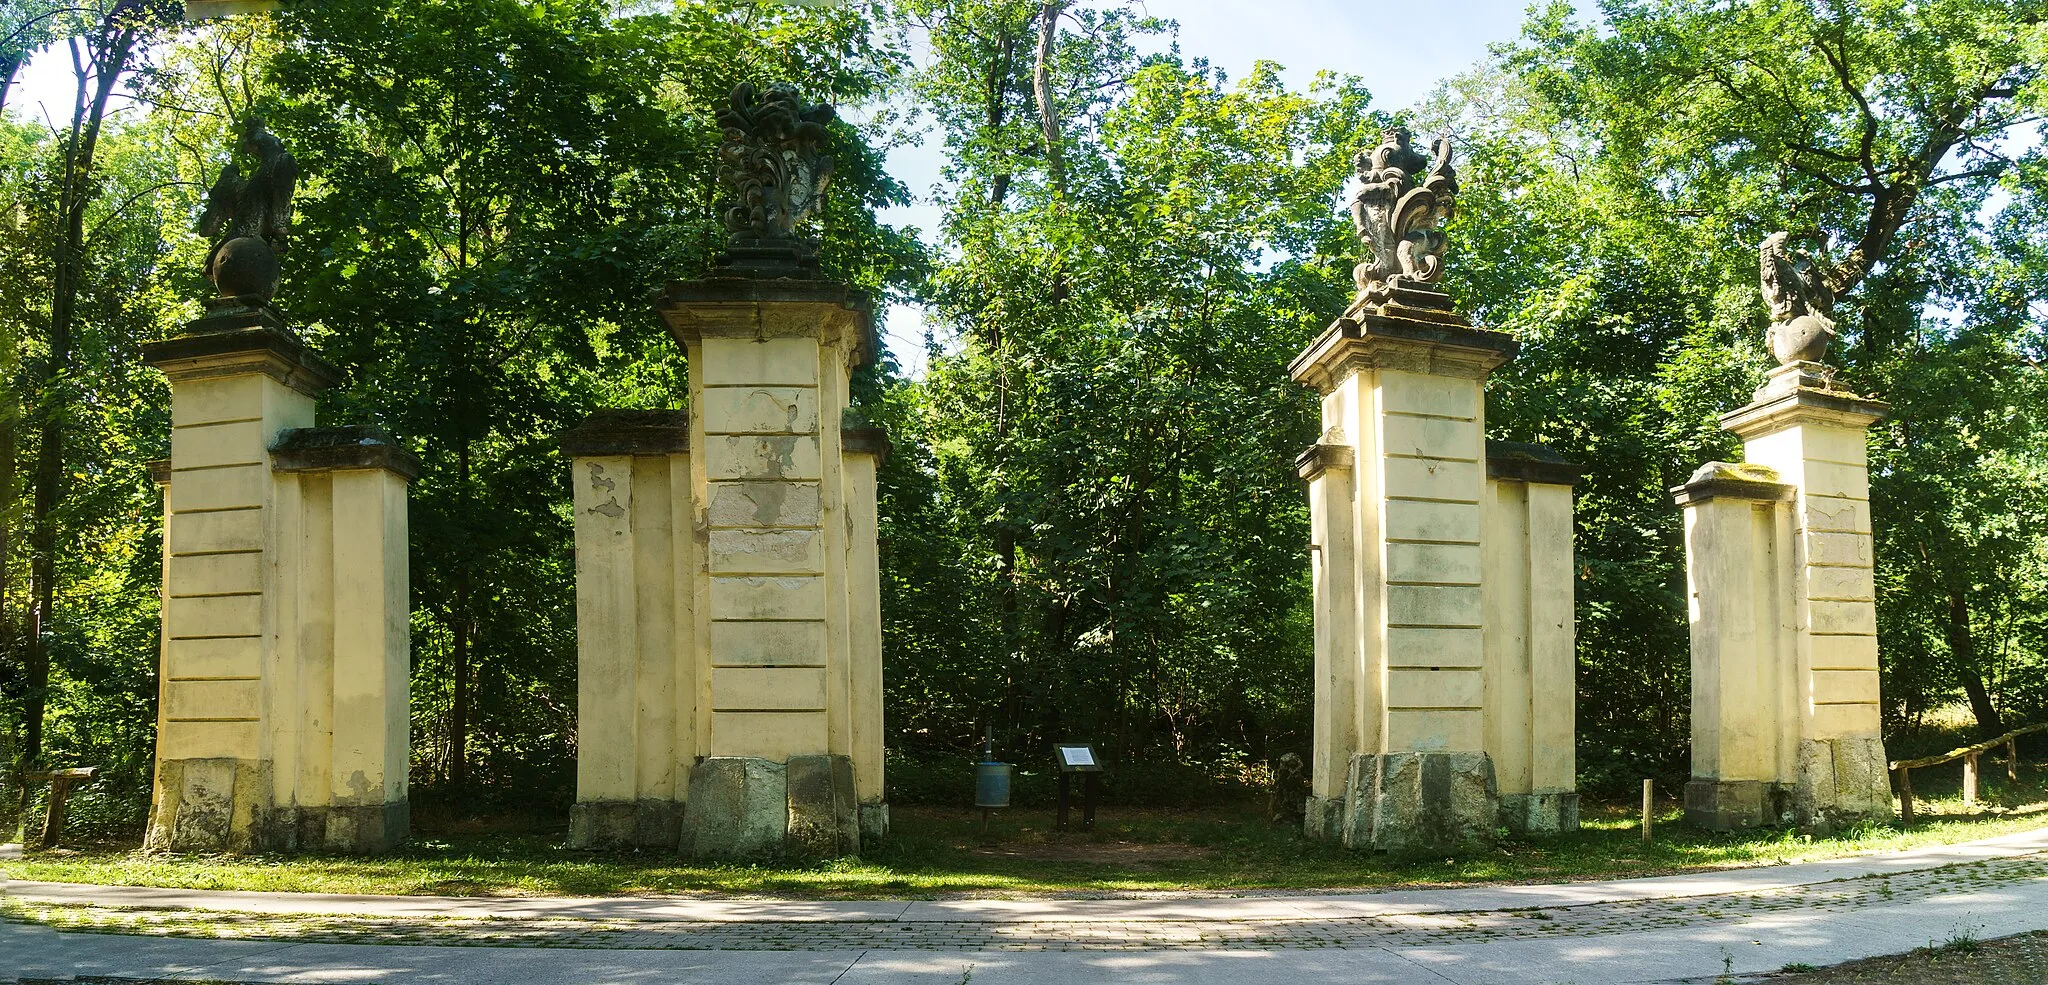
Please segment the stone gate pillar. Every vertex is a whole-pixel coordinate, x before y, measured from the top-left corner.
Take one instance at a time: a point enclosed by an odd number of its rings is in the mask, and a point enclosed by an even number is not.
[[[1484,380],[1519,349],[1510,335],[1473,327],[1440,288],[1446,237],[1436,226],[1451,213],[1458,188],[1446,139],[1422,155],[1406,130],[1394,129],[1356,159],[1360,187],[1351,202],[1355,231],[1373,255],[1353,269],[1358,292],[1348,311],[1292,362],[1291,375],[1321,394],[1322,438],[1297,464],[1310,485],[1315,621],[1315,717],[1306,834],[1360,848],[1446,847],[1491,840],[1502,824],[1539,833],[1577,827],[1572,741],[1573,613],[1570,482],[1577,470],[1537,448],[1504,449],[1497,465],[1487,450]]]
[[[409,828],[409,589],[406,486],[417,465],[384,434],[367,428],[313,428],[314,395],[341,378],[265,310],[244,310],[201,318],[184,335],[144,346],[145,360],[165,372],[172,392],[172,453],[165,476],[164,589],[159,733],[148,848],[173,850],[275,850],[305,847],[374,852],[403,840]]]
[[[1723,416],[1721,425],[1744,439],[1747,465],[1709,464],[1674,493],[1685,510],[1693,665],[1693,776],[1685,791],[1688,819],[1716,831],[1787,822],[1824,832],[1863,820],[1889,820],[1893,807],[1881,733],[1866,431],[1889,407],[1832,385],[1831,372],[1818,363],[1796,360],[1777,368],[1751,404]]]
[[[571,812],[570,844],[579,847],[622,844],[673,849],[677,842],[691,772],[703,752],[697,740],[702,664],[694,580],[701,548],[693,502],[688,422],[679,411],[605,410],[562,435],[562,448],[571,461],[576,555],[578,646],[578,729],[577,800]]]
[[[1543,834],[1578,829],[1578,797],[1575,780],[1575,583],[1573,531],[1574,488],[1581,469],[1540,445],[1491,441],[1487,442],[1487,488],[1483,503],[1484,539],[1487,748],[1494,765],[1500,793],[1502,825],[1519,834]]]
[[[889,827],[883,784],[882,675],[876,474],[889,448],[881,432],[847,425],[853,369],[873,355],[875,344],[866,296],[823,278],[818,246],[800,227],[817,210],[831,174],[830,107],[806,104],[792,87],[741,84],[717,118],[726,138],[720,154],[730,244],[710,277],[667,284],[657,308],[688,359],[689,412],[607,412],[564,437],[575,473],[580,681],[578,803],[572,818],[572,842],[674,843],[688,856],[730,857],[783,853],[848,856]]]
[[[829,282],[741,275],[671,284],[660,310],[688,354],[692,412],[688,418],[688,532],[696,541],[679,576],[695,622],[694,756],[685,783],[680,845],[690,855],[741,855],[792,848],[820,855],[857,852],[863,829],[872,837],[887,830],[881,771],[880,636],[874,473],[886,445],[877,433],[839,427],[849,403],[849,371],[872,350],[865,299]]]
[[[1498,790],[1486,740],[1482,504],[1486,491],[1482,379],[1517,349],[1508,335],[1467,327],[1441,292],[1410,290],[1339,320],[1292,365],[1293,376],[1322,393],[1324,438],[1302,464],[1311,481],[1317,612],[1317,707],[1308,833],[1358,847],[1395,848],[1488,840],[1499,823]]]

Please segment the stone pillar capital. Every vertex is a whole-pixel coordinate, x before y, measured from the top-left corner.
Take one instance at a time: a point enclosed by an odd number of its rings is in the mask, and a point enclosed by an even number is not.
[[[1506,333],[1470,327],[1459,320],[1436,321],[1403,316],[1388,316],[1369,309],[1337,320],[1289,365],[1291,378],[1327,394],[1356,372],[1374,369],[1392,369],[1431,375],[1480,380],[1518,353],[1519,343]]]
[[[1670,490],[1679,506],[1688,507],[1716,499],[1736,499],[1754,502],[1794,502],[1798,491],[1794,485],[1780,482],[1777,470],[1761,465],[1712,462],[1699,469],[1687,483]]]
[[[390,472],[408,483],[418,477],[421,467],[419,460],[382,429],[364,426],[291,428],[283,432],[271,450],[273,471],[283,473],[379,470]]]
[[[1486,443],[1486,463],[1488,478],[1547,485],[1576,486],[1585,471],[1584,467],[1570,461],[1544,445],[1489,439]]]
[[[571,458],[626,455],[656,455],[687,454],[690,450],[688,413],[684,411],[660,409],[600,409],[560,435],[560,443],[563,453]]]
[[[1310,447],[1296,458],[1296,470],[1302,479],[1313,482],[1325,472],[1332,470],[1349,471],[1354,467],[1355,451],[1351,446],[1343,444],[1321,443]]]
[[[1747,441],[1801,425],[1864,429],[1882,418],[1891,410],[1888,403],[1863,397],[1834,385],[1832,370],[1814,363],[1794,362],[1774,369],[1752,403],[1720,417],[1721,426]]]
[[[750,339],[811,338],[826,346],[837,346],[844,350],[848,367],[863,364],[874,356],[878,348],[872,323],[871,300],[863,293],[829,281],[724,277],[670,282],[657,300],[657,308],[676,340],[688,346],[709,337]]]
[[[281,384],[309,396],[338,385],[346,379],[342,371],[308,349],[302,340],[289,329],[262,319],[231,328],[193,332],[158,341],[142,344],[144,362],[163,371],[173,383],[250,374],[264,374]]]

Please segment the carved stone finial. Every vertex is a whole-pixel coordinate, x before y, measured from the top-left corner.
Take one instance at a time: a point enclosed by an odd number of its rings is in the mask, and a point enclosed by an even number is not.
[[[278,257],[286,251],[299,168],[294,156],[268,131],[261,118],[251,117],[244,124],[238,153],[256,161],[255,171],[245,178],[237,164],[229,162],[209,192],[199,231],[216,240],[206,259],[204,272],[220,294],[208,307],[263,307],[276,295],[280,273]]]
[[[793,87],[781,83],[760,91],[750,83],[741,83],[732,91],[729,107],[716,113],[725,138],[720,150],[719,177],[729,196],[724,218],[732,241],[723,265],[750,276],[808,276],[816,273],[817,243],[801,235],[800,225],[819,210],[833,170],[827,125],[836,117],[831,106],[806,104]]]
[[[1435,140],[1432,160],[1411,147],[1412,133],[1400,127],[1387,131],[1376,148],[1356,154],[1355,167],[1363,184],[1351,202],[1356,235],[1371,249],[1372,257],[1353,268],[1358,293],[1354,308],[1386,303],[1399,288],[1425,287],[1441,280],[1446,239],[1439,226],[1453,215],[1458,189],[1449,138]]]
[[[1777,232],[1765,238],[1760,247],[1760,275],[1762,292],[1770,308],[1771,324],[1766,337],[1772,354],[1784,365],[1800,362],[1820,363],[1837,333],[1832,315],[1834,296],[1823,271],[1830,266],[1825,255],[1791,247],[1791,233]]]

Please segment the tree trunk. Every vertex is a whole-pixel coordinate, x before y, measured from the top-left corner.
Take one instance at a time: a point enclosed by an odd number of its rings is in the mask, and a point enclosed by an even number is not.
[[[1052,96],[1050,77],[1058,19],[1066,4],[1065,0],[1046,0],[1042,5],[1033,78],[1034,93],[1048,165],[1049,179],[1056,194],[1064,196],[1066,179],[1059,118]]]
[[[24,55],[16,54],[0,55],[0,110],[4,110],[7,103],[7,99],[19,68],[24,60]]]
[[[460,795],[468,781],[467,756],[467,732],[469,727],[471,618],[470,613],[470,581],[468,560],[458,562],[451,622],[453,671],[453,690],[450,713],[449,780],[452,791]],[[458,501],[464,504],[458,523],[467,522],[466,502],[471,465],[471,446],[465,438],[458,447]]]
[[[17,639],[14,613],[9,604],[14,588],[11,581],[13,538],[12,511],[15,499],[15,473],[17,462],[17,431],[19,416],[19,404],[13,390],[15,367],[0,363],[0,377],[7,385],[6,393],[0,393],[0,681],[4,681],[8,668],[14,667],[17,654]],[[7,338],[1,343],[11,347],[17,344],[15,339]]]
[[[1970,622],[1970,613],[1967,601],[1962,593],[1952,591],[1949,600],[1949,618],[1947,636],[1955,672],[1966,693],[1981,733],[1987,738],[2003,733],[2000,715],[1993,703],[1978,668],[1974,636]]]
[[[1009,68],[1015,43],[1007,34],[999,40],[996,54],[991,60],[984,75],[984,126],[989,139],[995,141],[1005,120],[1008,95]],[[1005,202],[1012,178],[1006,158],[991,181],[990,197],[992,205],[999,207]]]
[[[29,538],[31,593],[24,658],[22,763],[38,763],[43,755],[43,724],[49,679],[48,637],[55,623],[56,511],[63,485],[70,363],[77,301],[83,270],[86,211],[98,194],[94,178],[97,141],[111,94],[128,64],[138,37],[135,31],[103,22],[95,40],[87,42],[91,57],[90,70],[73,42],[78,85],[71,131],[64,153],[64,174],[59,196],[60,238],[53,251],[53,289],[47,362],[40,381],[43,391]]]

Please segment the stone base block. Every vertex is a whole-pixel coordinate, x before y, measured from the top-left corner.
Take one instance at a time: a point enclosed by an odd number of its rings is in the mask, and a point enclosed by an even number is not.
[[[1785,823],[1790,820],[1784,791],[1777,785],[1755,780],[1724,780],[1694,777],[1685,787],[1685,812],[1688,823],[1710,831],[1732,831]]]
[[[636,847],[673,849],[678,846],[684,813],[684,804],[667,800],[645,799],[636,801],[602,801],[580,802],[571,807],[569,845],[576,848],[611,847]]]
[[[410,837],[410,813],[408,800],[383,804],[307,807],[280,809],[279,815],[295,815],[296,846],[352,854],[376,854],[394,849]]]
[[[365,855],[390,850],[409,838],[409,802],[332,806],[273,806],[269,803],[271,774],[269,764],[260,761],[220,758],[161,761],[158,766],[145,849],[151,851],[198,852],[278,852],[313,849]]]
[[[690,857],[733,858],[781,854],[788,831],[788,767],[782,763],[747,757],[709,757],[692,770],[679,844],[682,855]]]
[[[1501,820],[1504,827],[1517,835],[1542,835],[1575,832],[1579,827],[1579,795],[1574,792],[1547,792],[1502,796],[1501,801]]]
[[[1482,752],[1400,752],[1355,755],[1351,762],[1342,838],[1348,848],[1385,850],[1440,849],[1492,843],[1496,838],[1501,812],[1491,757]]]
[[[794,756],[787,762],[788,802],[787,846],[790,853],[827,858],[858,855],[860,846],[859,814],[851,758],[844,756]]]
[[[1886,752],[1878,734],[1801,741],[1798,772],[1792,791],[1792,811],[1797,825],[1815,834],[1830,834],[1858,824],[1890,822],[1895,812]]]
[[[318,836],[302,838],[301,847],[318,846],[324,850],[355,854],[374,854],[394,849],[410,837],[410,813],[408,800],[382,804],[333,806],[299,809],[302,830],[309,826],[318,826]]]
[[[1304,835],[1311,840],[1338,841],[1343,837],[1345,801],[1340,798],[1327,798],[1310,795],[1304,803]]]
[[[277,825],[269,809],[270,771],[267,762],[226,758],[162,760],[157,765],[150,820],[145,840],[146,851],[203,852],[284,850],[292,847],[297,835],[293,824]]]
[[[861,837],[861,808],[856,799],[851,759],[844,756],[797,756],[784,763],[748,757],[708,757],[693,770],[681,826],[680,849],[686,857],[741,858],[786,855],[837,857],[858,854]]]
[[[859,830],[863,843],[879,842],[887,837],[890,831],[890,816],[889,807],[886,802],[876,801],[859,805]]]

